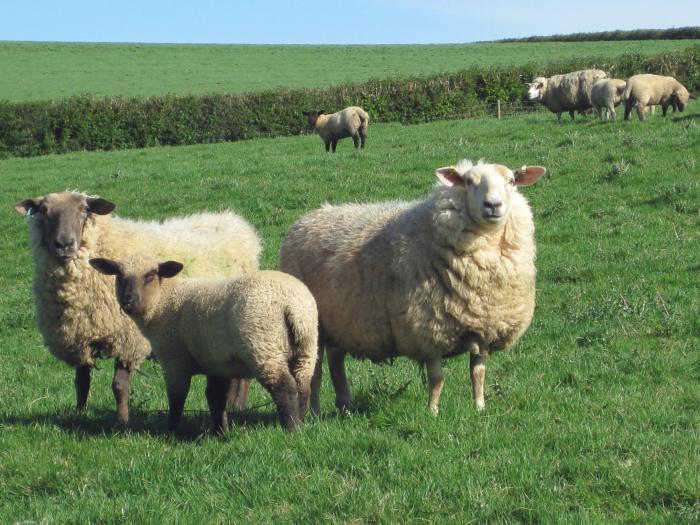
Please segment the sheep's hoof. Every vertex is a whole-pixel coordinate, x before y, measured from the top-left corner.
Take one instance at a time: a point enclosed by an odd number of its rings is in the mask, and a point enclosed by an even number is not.
[[[430,405],[429,408],[430,413],[434,416],[437,417],[439,414],[439,406],[437,405]]]
[[[485,410],[485,404],[484,400],[479,400],[475,401],[475,407],[478,412],[481,412]]]

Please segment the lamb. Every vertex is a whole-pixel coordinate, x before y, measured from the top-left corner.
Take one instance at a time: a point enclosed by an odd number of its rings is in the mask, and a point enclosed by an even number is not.
[[[320,110],[304,112],[308,119],[309,124],[313,127],[325,143],[326,152],[329,152],[331,147],[335,153],[338,140],[348,137],[352,137],[355,148],[359,147],[364,148],[369,120],[369,115],[365,110],[357,106],[350,106],[340,111],[330,114],[325,114],[325,110]]]
[[[314,298],[304,284],[290,275],[275,271],[260,271],[243,274],[230,279],[173,279],[184,266],[175,260],[159,263],[146,257],[135,256],[120,261],[98,258],[91,259],[90,264],[101,273],[116,276],[116,293],[120,306],[135,322],[150,342],[155,356],[162,365],[169,403],[168,427],[172,431],[177,429],[189,388],[192,375],[203,372],[207,377],[206,395],[212,419],[213,430],[218,433],[228,431],[228,422],[225,410],[227,386],[230,378],[256,378],[271,394],[276,404],[282,426],[294,431],[304,418],[308,402],[310,385],[317,358],[318,316]]]
[[[218,213],[201,213],[185,217],[170,219],[162,223],[122,219],[109,215],[116,206],[106,199],[75,192],[63,192],[19,201],[13,207],[28,218],[30,243],[35,265],[34,288],[37,322],[45,344],[53,355],[75,369],[76,406],[79,411],[84,409],[89,394],[91,370],[98,358],[115,358],[112,388],[116,402],[118,421],[126,425],[129,417],[128,402],[131,374],[151,352],[150,346],[130,319],[121,312],[114,297],[112,281],[93,271],[87,261],[94,256],[116,257],[147,247],[157,253],[177,256],[187,261],[191,275],[225,275],[257,269],[261,246],[259,237],[252,227],[240,217],[229,211]]]
[[[674,113],[677,109],[682,113],[689,101],[690,96],[687,89],[673,77],[650,74],[638,74],[629,78],[623,96],[625,103],[625,120],[629,120],[633,105],[635,107],[640,121],[645,121],[644,108],[648,106],[661,105],[663,115],[666,116],[668,107],[672,106]]]
[[[336,406],[342,410],[350,406],[351,394],[344,368],[346,353],[378,362],[403,355],[427,366],[430,410],[436,415],[443,382],[442,359],[469,352],[474,401],[478,410],[484,409],[485,360],[490,353],[511,347],[526,330],[533,316],[535,293],[535,255],[534,226],[528,202],[514,187],[534,184],[547,170],[538,166],[523,167],[513,171],[502,165],[463,160],[455,167],[444,167],[435,171],[439,182],[430,196],[420,201],[370,204],[325,205],[301,218],[288,231],[281,245],[280,269],[302,279],[316,299],[319,311],[320,336],[319,359],[312,384],[311,409],[318,414],[323,344],[327,347],[330,374],[336,394]]]
[[[528,83],[528,99],[534,101],[538,101],[545,106],[552,112],[556,114],[559,122],[563,111],[568,111],[572,119],[576,110],[583,111],[592,108],[591,95],[591,89],[595,82],[608,76],[606,72],[598,69],[587,69],[553,76],[548,78],[542,77],[535,78],[532,83]]]
[[[606,120],[610,115],[614,121],[616,115],[615,111],[615,107],[619,105],[622,101],[622,95],[626,87],[626,80],[616,79],[600,79],[593,84],[591,91],[591,101],[594,109],[601,120],[605,117]]]

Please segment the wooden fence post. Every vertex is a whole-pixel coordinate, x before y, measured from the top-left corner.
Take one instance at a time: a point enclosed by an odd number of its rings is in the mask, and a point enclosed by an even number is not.
[[[501,103],[500,99],[501,98],[497,99],[497,118],[500,119],[501,117]]]

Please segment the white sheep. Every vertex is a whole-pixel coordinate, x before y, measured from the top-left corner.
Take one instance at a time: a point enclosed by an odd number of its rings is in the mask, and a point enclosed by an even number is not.
[[[568,111],[572,119],[576,110],[582,112],[591,108],[591,90],[594,83],[598,80],[608,76],[606,72],[598,69],[588,69],[547,77],[536,77],[532,83],[528,83],[528,98],[532,101],[538,101],[558,116],[556,117],[560,122],[562,112]]]
[[[331,377],[336,393],[336,405],[342,410],[350,405],[351,395],[344,368],[345,354],[381,361],[403,355],[426,365],[429,384],[429,407],[436,415],[443,381],[442,359],[469,351],[473,395],[478,410],[484,407],[485,360],[490,352],[510,347],[525,331],[532,319],[535,295],[535,255],[534,226],[528,202],[514,187],[534,183],[546,170],[535,165],[513,171],[501,165],[463,160],[456,166],[437,169],[438,184],[428,198],[410,203],[394,202],[371,204],[326,205],[304,216],[289,229],[280,248],[280,269],[300,278],[310,289],[319,307],[320,341],[326,344]],[[318,367],[312,384],[311,407],[317,414],[323,345],[319,346]]]
[[[227,386],[230,378],[256,378],[271,394],[276,404],[282,426],[293,431],[303,419],[307,408],[311,380],[317,358],[318,318],[314,298],[304,284],[290,275],[275,271],[260,271],[243,274],[230,279],[173,279],[184,266],[175,260],[159,263],[144,257],[135,256],[121,261],[99,258],[91,259],[90,264],[101,273],[116,276],[116,293],[120,306],[135,322],[151,343],[154,354],[162,366],[169,403],[168,428],[174,431],[178,425],[193,375],[199,373],[207,375],[206,393],[215,433],[228,430],[228,422],[225,410]]]
[[[635,106],[640,122],[645,120],[644,107],[660,105],[664,116],[666,116],[668,107],[672,106],[674,113],[677,109],[682,113],[689,101],[690,96],[687,89],[673,77],[650,74],[640,74],[629,77],[623,96],[625,103],[625,120],[629,120],[632,109]]]
[[[325,147],[327,152],[331,149],[335,153],[338,140],[348,137],[352,137],[355,148],[359,147],[364,148],[369,120],[369,115],[365,110],[357,106],[350,106],[340,111],[330,114],[325,114],[324,110],[320,110],[304,112],[308,119],[309,124],[313,127],[325,143]]]
[[[591,91],[591,101],[594,109],[600,119],[606,119],[612,117],[613,121],[616,116],[615,108],[622,102],[622,96],[626,86],[625,80],[619,79],[600,79],[593,84]]]
[[[158,254],[176,256],[188,262],[190,275],[226,275],[257,269],[261,246],[259,236],[248,223],[232,212],[202,213],[163,222],[127,220],[109,215],[116,205],[104,199],[75,192],[63,192],[21,201],[13,205],[18,212],[28,217],[30,242],[35,264],[34,292],[38,327],[49,350],[54,356],[75,368],[76,405],[78,410],[84,409],[89,394],[91,369],[98,358],[115,358],[115,368],[112,387],[116,402],[118,418],[121,423],[128,423],[128,402],[131,374],[150,353],[150,346],[130,319],[121,312],[115,299],[111,280],[93,271],[88,264],[89,257],[118,257],[147,248]]]

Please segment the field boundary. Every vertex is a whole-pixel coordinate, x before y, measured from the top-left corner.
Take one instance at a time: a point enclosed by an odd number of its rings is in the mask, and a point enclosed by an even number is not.
[[[232,141],[264,137],[297,135],[309,132],[303,111],[313,109],[333,111],[351,105],[360,105],[370,113],[373,122],[395,122],[410,124],[450,119],[482,117],[494,113],[490,106],[500,99],[504,113],[541,110],[521,101],[525,93],[525,83],[535,77],[591,67],[607,70],[614,76],[624,78],[636,73],[646,72],[675,76],[692,91],[700,91],[700,45],[680,51],[652,56],[626,54],[614,59],[588,58],[555,62],[544,65],[533,63],[507,68],[472,68],[452,73],[342,85],[324,89],[277,90],[255,93],[119,98],[76,97],[58,101],[17,103],[0,102],[0,158],[13,156],[24,157],[76,151],[107,150]]]

